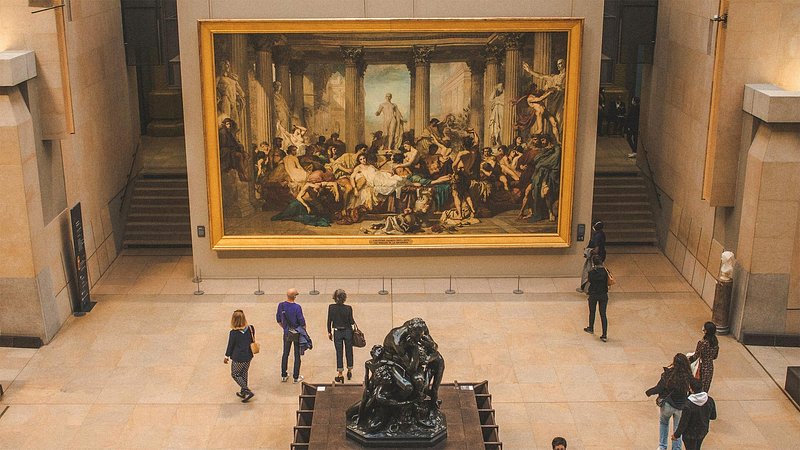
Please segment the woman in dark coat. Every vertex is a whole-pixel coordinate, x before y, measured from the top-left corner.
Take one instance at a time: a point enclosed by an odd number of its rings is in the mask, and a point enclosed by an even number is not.
[[[255,394],[248,388],[248,373],[250,364],[254,355],[251,348],[251,343],[255,342],[255,331],[253,326],[248,324],[244,314],[242,310],[235,310],[231,319],[231,327],[224,363],[227,365],[230,359],[231,363],[231,376],[242,389],[235,394],[242,399],[242,402],[248,402]]]
[[[716,336],[716,327],[714,323],[709,321],[704,324],[704,336],[697,344],[695,352],[689,359],[690,364],[700,358],[699,369],[699,378],[702,383],[703,392],[708,393],[713,376],[714,368],[713,360],[718,357],[719,349],[718,340]]]
[[[658,395],[656,402],[660,409],[659,420],[659,450],[667,450],[668,436],[673,436],[677,429],[690,388],[690,381],[693,377],[690,370],[688,359],[684,353],[679,353],[674,356],[672,364],[664,369],[657,385],[645,391],[647,396]],[[681,450],[682,444],[680,437],[672,441],[671,450]],[[669,423],[671,417],[673,422],[673,432],[669,433]]]
[[[335,382],[344,383],[343,370],[343,350],[346,357],[347,365],[347,378],[349,381],[352,377],[353,359],[353,327],[354,323],[352,307],[343,303],[346,301],[347,296],[344,290],[338,288],[333,295],[334,303],[329,305],[328,311],[327,324],[328,336],[330,340],[334,342],[336,353],[337,370],[338,374],[335,378]]]
[[[592,255],[592,268],[588,273],[588,288],[589,326],[583,329],[586,333],[594,334],[595,313],[599,304],[599,309],[602,326],[602,334],[600,338],[603,342],[607,342],[607,329],[608,325],[606,312],[608,301],[608,273],[603,265],[599,255]]]

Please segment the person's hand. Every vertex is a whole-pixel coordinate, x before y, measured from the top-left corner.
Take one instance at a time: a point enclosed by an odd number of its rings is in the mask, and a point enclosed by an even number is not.
[[[671,440],[676,441],[674,440],[678,440],[677,439],[675,435],[671,435]]]
[[[333,341],[331,340],[333,340],[332,333],[328,333],[328,336],[329,340]]]
[[[223,364],[228,364],[229,358],[227,357],[225,357],[223,362],[225,363]]]

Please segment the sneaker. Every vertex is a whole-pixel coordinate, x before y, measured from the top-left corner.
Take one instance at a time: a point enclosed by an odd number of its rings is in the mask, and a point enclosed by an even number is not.
[[[593,334],[593,328],[587,327],[582,330],[585,331],[587,333]]]
[[[254,397],[254,393],[253,392],[248,390],[249,391],[246,391],[244,396],[242,400],[240,400],[244,403],[248,402],[250,399]]]
[[[294,384],[298,383],[304,380],[304,377],[301,375],[299,375],[299,377],[294,379],[293,382]]]
[[[288,376],[282,376],[281,378],[281,382],[287,382],[288,380]]]
[[[583,288],[579,287],[575,288],[575,291],[579,293],[584,293],[584,292]]]
[[[637,153],[629,153],[628,155],[627,153],[627,158],[633,159],[637,157]]]
[[[600,340],[604,342],[607,342],[608,339],[607,336],[604,335],[600,337]]]
[[[244,398],[246,394],[245,393],[244,391],[238,391],[240,392],[236,392],[236,395],[241,398]]]

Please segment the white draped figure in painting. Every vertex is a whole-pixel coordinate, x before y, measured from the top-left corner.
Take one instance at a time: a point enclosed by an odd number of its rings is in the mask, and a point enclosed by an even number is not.
[[[501,143],[501,130],[504,114],[504,90],[503,83],[497,83],[490,99],[490,112],[489,121],[490,143],[498,147]]]
[[[385,102],[381,103],[375,114],[377,116],[383,116],[383,124],[382,131],[386,141],[385,148],[390,149],[398,149],[402,139],[404,118],[397,105],[392,102],[392,93],[387,93],[385,97]]]

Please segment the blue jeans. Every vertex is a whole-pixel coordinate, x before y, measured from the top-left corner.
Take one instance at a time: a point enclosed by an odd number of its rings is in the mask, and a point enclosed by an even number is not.
[[[343,371],[343,351],[346,358],[347,366],[348,370],[353,368],[353,348],[352,339],[353,333],[352,329],[346,329],[344,330],[334,330],[333,337],[333,341],[335,346],[336,354],[337,371]]]
[[[666,450],[671,436],[677,427],[680,420],[682,411],[675,408],[665,401],[660,408],[659,446],[659,449]],[[676,440],[672,441],[672,450],[681,450],[682,444],[681,438]],[[671,417],[673,420],[673,424],[672,433],[669,432],[669,421]]]
[[[288,367],[288,358],[292,347],[294,347],[294,356],[293,379],[298,379],[300,370],[301,360],[299,340],[297,339],[289,339],[285,335],[283,341],[283,351],[281,363],[281,376],[286,378]]]

